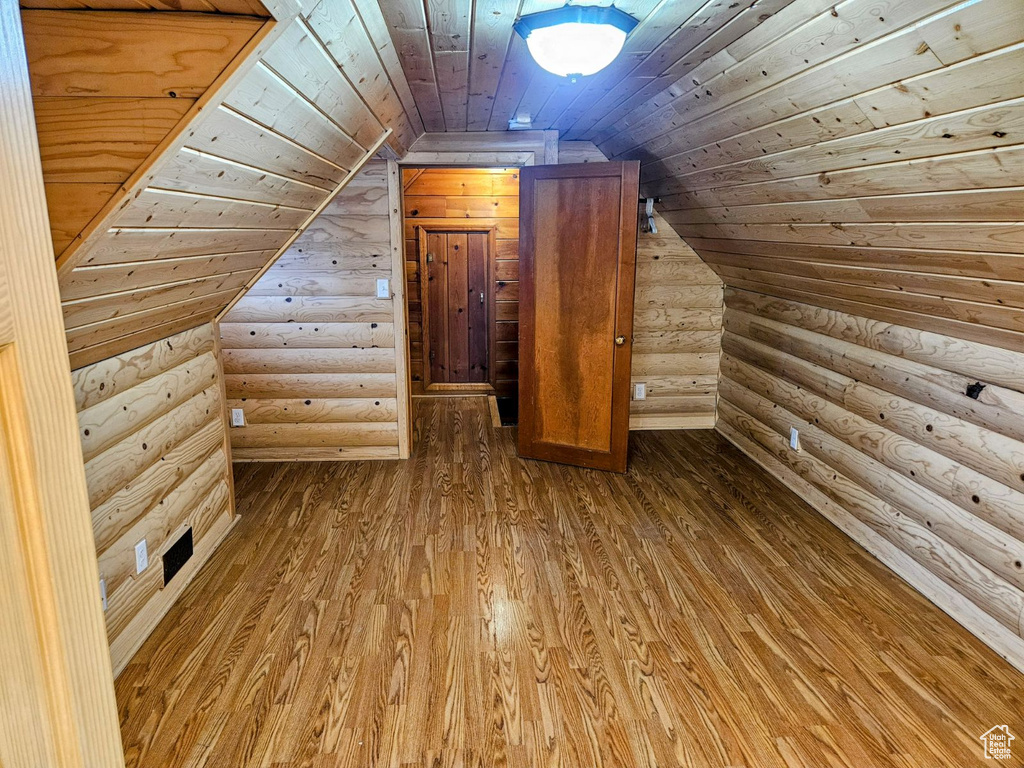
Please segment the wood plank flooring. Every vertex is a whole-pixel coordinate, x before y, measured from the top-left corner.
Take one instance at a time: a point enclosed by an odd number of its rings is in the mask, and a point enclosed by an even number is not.
[[[1024,678],[713,432],[634,433],[629,474],[621,476],[517,459],[513,429],[492,428],[485,399],[417,399],[416,450],[408,463],[241,464],[236,471],[240,523],[116,682],[128,766],[330,767],[339,766],[739,766],[773,768],[966,766],[985,764],[978,736],[998,723],[1024,739]]]

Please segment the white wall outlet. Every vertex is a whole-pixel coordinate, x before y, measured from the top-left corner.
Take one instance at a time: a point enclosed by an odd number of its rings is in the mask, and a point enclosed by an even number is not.
[[[101,577],[99,582],[100,586],[100,593],[103,611],[106,612],[108,609],[107,586],[106,583],[105,578]]]
[[[141,574],[148,566],[148,554],[147,541],[143,539],[135,545],[136,568],[137,574]]]
[[[640,382],[638,383],[634,383],[634,400],[646,400],[646,383]]]
[[[378,278],[376,281],[376,297],[379,298],[386,299],[391,298],[389,279],[385,278]]]
[[[246,424],[244,410],[241,408],[231,408],[231,427],[244,427]]]
[[[790,445],[791,449],[799,451],[801,450],[800,446],[799,431],[795,427],[791,427],[790,436]]]

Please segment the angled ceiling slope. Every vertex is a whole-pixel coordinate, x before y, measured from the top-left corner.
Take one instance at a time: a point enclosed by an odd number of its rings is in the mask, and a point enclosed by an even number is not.
[[[241,294],[387,140],[391,152],[401,154],[419,134],[374,47],[369,28],[348,0],[323,0],[307,13],[289,15],[288,8],[271,8],[281,18],[263,23],[230,64],[192,106],[178,126],[116,191],[115,195],[57,260],[72,367],[79,367],[211,320]],[[142,19],[167,14],[138,14]]]
[[[1010,349],[1024,350],[1024,130],[1024,5],[1016,0],[869,2],[854,0],[836,4],[799,0],[641,103],[630,98],[593,124],[579,123],[573,133],[594,139],[610,158],[642,158],[644,191],[661,196],[666,219],[731,286]]]
[[[561,0],[480,0],[451,4],[379,0],[427,131],[504,130],[513,115],[529,113],[534,129],[558,129],[563,139],[592,139],[610,159],[641,159],[645,194],[660,196],[665,218],[731,286],[1014,349],[1024,349],[1024,71],[1024,4],[1017,0],[756,0],[735,3],[718,0],[631,0],[615,3],[641,20],[619,59],[604,71],[573,85],[538,68],[511,27],[516,15],[561,5]]]
[[[214,13],[154,13],[104,12],[51,9],[25,9],[22,14],[55,254],[62,252],[184,117],[264,23],[262,18]]]

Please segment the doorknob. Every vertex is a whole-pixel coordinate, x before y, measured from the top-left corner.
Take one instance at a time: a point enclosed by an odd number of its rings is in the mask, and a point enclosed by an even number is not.
[[[616,346],[621,346],[625,345],[626,337],[621,335],[616,337],[614,341],[615,341]]]

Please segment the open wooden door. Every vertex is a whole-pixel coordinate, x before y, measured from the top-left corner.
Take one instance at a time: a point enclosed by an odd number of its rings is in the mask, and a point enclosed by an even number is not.
[[[639,176],[638,161],[523,167],[520,180],[519,453],[525,457],[622,472],[626,470]]]

